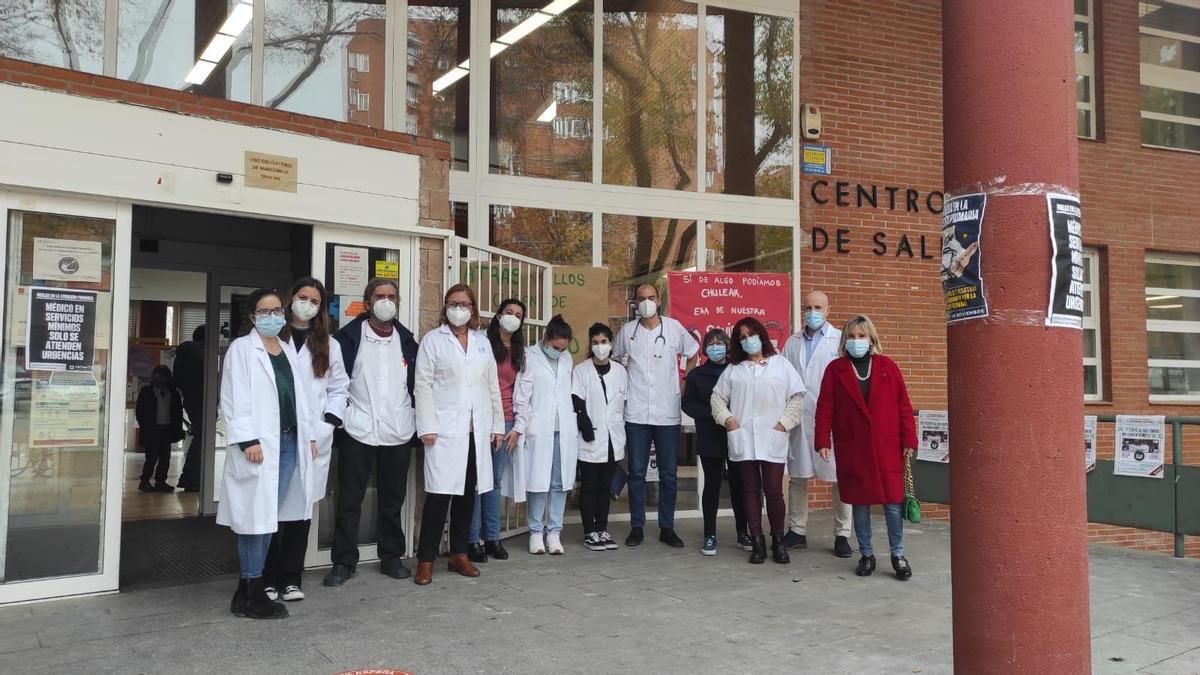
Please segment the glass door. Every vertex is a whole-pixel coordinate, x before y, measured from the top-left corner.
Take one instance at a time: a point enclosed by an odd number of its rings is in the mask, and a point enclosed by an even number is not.
[[[0,234],[6,252],[1,256],[3,329],[0,333],[0,464],[9,467],[0,477],[0,603],[112,590],[118,585],[122,453],[124,428],[127,313],[130,213],[126,204],[0,192]]]

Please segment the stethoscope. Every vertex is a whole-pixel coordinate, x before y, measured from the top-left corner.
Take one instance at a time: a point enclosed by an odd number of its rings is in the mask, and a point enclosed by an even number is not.
[[[653,344],[654,352],[653,356],[657,359],[663,358],[663,354],[666,344],[664,333],[665,324],[660,318],[660,325],[658,334],[654,339]],[[641,325],[639,320],[635,325],[635,329],[630,338],[631,342],[636,339],[637,332]]]

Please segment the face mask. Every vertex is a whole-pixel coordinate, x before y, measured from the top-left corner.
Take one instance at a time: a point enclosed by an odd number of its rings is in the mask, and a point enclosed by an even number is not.
[[[293,301],[291,308],[292,313],[295,318],[304,321],[308,321],[315,317],[318,312],[318,306],[311,303],[305,300],[298,299]]]
[[[718,343],[708,345],[705,350],[706,354],[710,360],[719,362],[725,360],[727,353],[727,348],[725,344]]]
[[[870,340],[867,338],[846,339],[846,350],[851,357],[856,358],[860,358],[868,353],[870,346]]]
[[[379,322],[389,323],[394,319],[397,313],[396,303],[389,299],[384,298],[374,302],[372,306],[372,314]]]
[[[499,317],[499,325],[504,332],[511,334],[516,332],[521,327],[522,321],[514,315],[506,314]]]
[[[601,360],[606,360],[610,356],[612,347],[610,343],[605,343],[601,344],[596,344],[592,346],[592,352],[595,357]]]
[[[639,316],[644,319],[648,319],[656,315],[658,310],[658,306],[656,302],[650,299],[643,299],[638,305]]]
[[[555,349],[546,344],[542,344],[541,348],[546,357],[552,361],[557,361],[562,354],[562,352]]]
[[[268,337],[273,337],[277,336],[285,325],[285,320],[283,316],[270,315],[265,317],[257,317],[255,321],[255,327],[261,335]]]
[[[464,308],[452,308],[447,310],[446,314],[448,322],[455,327],[460,327],[466,324],[471,318],[471,310]]]
[[[811,310],[804,313],[804,319],[807,327],[814,331],[820,328],[824,324],[825,320],[824,313],[818,310]]]
[[[754,335],[741,340],[741,345],[746,354],[753,355],[759,354],[762,350],[762,346],[761,337]]]

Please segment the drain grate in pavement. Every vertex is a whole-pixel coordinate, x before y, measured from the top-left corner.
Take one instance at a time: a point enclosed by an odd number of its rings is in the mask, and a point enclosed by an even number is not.
[[[130,522],[123,524],[120,584],[122,590],[190,583],[210,577],[234,574],[239,570],[234,534],[226,527],[218,526],[213,517],[196,517],[184,519]]]

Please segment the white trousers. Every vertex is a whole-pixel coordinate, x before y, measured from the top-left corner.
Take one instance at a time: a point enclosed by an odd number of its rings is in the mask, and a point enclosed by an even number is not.
[[[790,478],[789,483],[788,527],[790,531],[806,536],[809,513],[808,484],[810,479]],[[834,519],[834,535],[848,537],[851,535],[852,509],[850,505],[841,502],[838,485],[834,482],[832,494]]]

